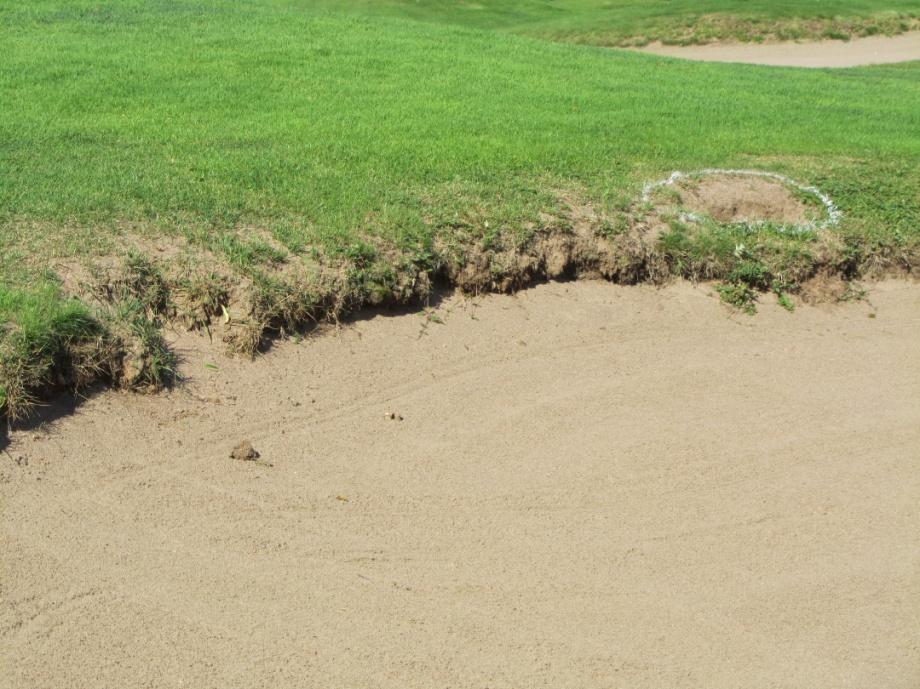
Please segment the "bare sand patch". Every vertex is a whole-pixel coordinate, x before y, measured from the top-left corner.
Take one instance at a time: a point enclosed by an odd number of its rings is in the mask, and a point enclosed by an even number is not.
[[[818,68],[837,67],[850,67],[920,60],[920,32],[915,31],[893,36],[874,36],[842,41],[831,40],[814,42],[736,43],[678,46],[654,43],[636,50],[664,56],[682,58],[691,60]]]
[[[429,313],[368,318],[299,345],[283,342],[255,362],[218,358],[200,335],[175,335],[188,385],[154,398],[102,393],[43,430],[16,430],[0,460],[0,687],[520,687],[915,687],[920,674],[920,286],[900,281],[873,286],[869,302],[802,308],[793,314],[765,305],[755,318],[734,315],[700,288],[681,283],[662,290],[583,281],[542,285],[512,297],[448,298]],[[234,461],[227,454],[243,439],[259,450],[261,461]]]

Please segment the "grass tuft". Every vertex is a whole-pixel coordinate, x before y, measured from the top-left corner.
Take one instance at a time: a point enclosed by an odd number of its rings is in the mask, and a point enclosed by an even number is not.
[[[0,409],[0,414],[15,419],[24,415],[43,394],[45,390],[63,385],[78,388],[91,382],[97,372],[94,353],[104,336],[104,326],[90,314],[86,306],[73,299],[62,299],[52,284],[32,291],[14,290],[0,284]]]

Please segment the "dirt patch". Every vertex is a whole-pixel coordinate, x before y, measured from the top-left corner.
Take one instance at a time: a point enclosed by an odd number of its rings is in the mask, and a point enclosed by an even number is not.
[[[442,273],[449,283],[468,293],[513,292],[540,280],[549,279],[601,278],[621,284],[633,284],[644,281],[661,282],[667,277],[667,268],[656,246],[657,235],[652,225],[657,219],[643,217],[639,214],[610,217],[574,194],[560,192],[558,215],[543,214],[539,227],[533,228],[523,239],[510,233],[496,235],[488,241],[477,239],[463,227],[437,239],[436,250],[443,258]]]
[[[920,31],[914,31],[894,36],[873,36],[844,41],[832,40],[801,43],[734,43],[680,46],[656,43],[637,49],[642,52],[691,60],[818,68],[835,67],[849,67],[920,60]]]
[[[538,232],[522,246],[483,246],[473,243],[465,247],[459,260],[446,266],[446,276],[450,283],[471,294],[490,292],[513,292],[542,279],[601,278],[622,284],[634,284],[646,280],[654,282],[664,280],[666,269],[644,227],[638,227],[612,237],[606,237],[572,231],[564,232]]]
[[[419,314],[370,318],[301,344],[281,344],[257,361],[215,360],[205,337],[175,335],[188,385],[155,398],[102,393],[45,432],[13,430],[8,454],[0,451],[0,687],[337,687],[391,689],[518,687],[678,689],[915,687],[920,665],[920,474],[916,467],[920,438],[920,286],[893,283],[874,286],[871,302],[788,312],[766,304],[757,319],[733,316],[703,289],[682,282],[663,289],[583,281],[545,284],[514,296],[448,297],[436,310],[440,323],[426,327]],[[231,444],[250,440],[275,467],[227,459]]]
[[[620,47],[642,47],[652,44],[675,46],[736,43],[757,43],[839,41],[875,36],[894,36],[920,29],[920,15],[908,12],[885,12],[874,16],[854,17],[794,17],[765,19],[718,13],[701,14],[680,22],[662,25],[650,31],[615,40],[609,45]],[[592,42],[588,38],[589,34],[576,42]],[[593,42],[607,45],[607,41],[601,40]]]
[[[750,176],[708,175],[696,180],[686,179],[677,187],[682,206],[693,213],[706,215],[722,223],[749,223],[768,222],[780,224],[800,224],[813,220],[814,210],[798,197],[785,185],[775,179]]]
[[[868,291],[856,284],[844,280],[837,274],[822,272],[803,283],[799,295],[804,302],[813,304],[834,303],[863,299]]]
[[[666,226],[673,220],[696,223],[707,220],[726,226],[746,226],[747,231],[770,228],[785,233],[815,233],[838,225],[843,215],[832,199],[815,187],[806,185],[780,174],[758,170],[724,169],[713,168],[690,172],[674,171],[668,178],[649,183],[644,187],[641,197],[642,201],[650,210],[646,223],[653,224],[658,219],[659,226]]]

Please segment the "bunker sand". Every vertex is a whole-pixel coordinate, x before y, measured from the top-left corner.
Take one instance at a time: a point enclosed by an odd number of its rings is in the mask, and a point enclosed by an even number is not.
[[[917,687],[920,667],[920,285],[895,282],[873,286],[870,303],[801,307],[794,315],[766,303],[756,317],[733,315],[703,288],[680,284],[661,290],[582,282],[543,285],[513,297],[448,298],[430,315],[375,316],[299,345],[284,342],[255,362],[217,359],[203,337],[183,336],[175,342],[186,358],[187,386],[161,397],[99,394],[43,431],[14,431],[0,462],[0,687],[631,687]],[[229,451],[245,439],[262,455],[258,463],[229,459]]]
[[[850,67],[920,60],[920,32],[909,32],[895,36],[878,36],[859,38],[848,41],[828,41],[797,43],[748,43],[714,44],[691,46],[672,46],[657,43],[638,49],[643,52],[692,60],[819,68],[826,67]]]

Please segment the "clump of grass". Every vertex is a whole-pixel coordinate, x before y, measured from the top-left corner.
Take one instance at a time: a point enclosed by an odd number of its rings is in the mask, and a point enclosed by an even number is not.
[[[776,291],[777,302],[781,307],[785,309],[791,313],[795,310],[795,304],[787,293],[780,290]]]
[[[728,282],[723,284],[717,285],[716,289],[723,301],[728,304],[750,315],[756,314],[756,303],[758,296],[758,292],[744,282]]]
[[[106,382],[133,389],[161,389],[176,379],[177,360],[166,344],[162,334],[162,325],[176,313],[170,297],[170,288],[159,267],[142,254],[130,253],[119,267],[99,272],[90,295],[97,300],[95,307],[61,292],[61,286],[51,275],[27,289],[0,284],[0,416],[18,420],[52,391],[64,389],[78,391],[96,382]]]
[[[75,388],[92,380],[95,366],[92,356],[86,356],[87,349],[96,348],[105,335],[104,326],[92,316],[87,307],[75,300],[59,299],[52,284],[47,284],[32,291],[12,290],[0,284],[0,400],[0,414],[13,419],[22,417],[46,389],[67,385]]]
[[[144,253],[132,250],[113,264],[91,269],[94,278],[87,287],[90,295],[100,304],[127,312],[141,312],[147,320],[156,325],[171,321],[179,322],[191,330],[207,328],[214,318],[218,317],[230,300],[230,277],[224,272],[204,269],[194,256],[183,256],[157,262]]]
[[[286,253],[259,238],[244,239],[232,234],[223,234],[212,240],[212,248],[223,254],[232,266],[245,269],[260,266],[269,266],[283,263],[287,257]]]
[[[187,274],[179,277],[171,288],[171,293],[177,320],[190,330],[208,329],[214,319],[220,317],[230,302],[230,278],[215,271]]]
[[[323,289],[321,283],[315,283],[305,280],[285,280],[262,272],[254,274],[252,298],[252,312],[256,321],[262,323],[262,330],[270,329],[282,335],[288,332],[293,332],[309,323],[316,323],[330,311],[331,299],[327,290]]]
[[[5,320],[0,338],[0,414],[15,420],[25,416],[38,400],[52,390],[65,389],[77,391],[97,381],[107,381],[130,388],[164,387],[175,377],[176,359],[166,346],[159,325],[147,317],[145,304],[135,299],[120,302],[118,307],[94,314],[89,307],[75,299],[62,298],[50,282],[29,295],[0,286],[0,319]],[[16,322],[5,318],[15,308]]]
[[[126,302],[133,302],[151,318],[167,317],[172,304],[169,285],[160,268],[142,253],[131,250],[117,266],[96,270],[92,286],[95,292],[94,296],[102,302],[110,304]]]
[[[798,285],[788,283],[773,273],[769,268],[742,245],[736,248],[734,254],[739,259],[722,283],[716,288],[723,301],[751,315],[757,312],[756,304],[760,293],[771,291],[776,295],[778,303],[791,313],[795,307],[788,293],[790,289],[797,289]]]
[[[672,274],[694,280],[717,280],[722,282],[716,288],[723,301],[749,314],[755,313],[759,294],[773,291],[782,307],[792,310],[795,306],[788,295],[796,291],[826,263],[832,260],[827,248],[816,235],[787,235],[774,233],[767,225],[753,232],[747,228],[710,222],[692,227],[678,221],[673,221],[670,230],[660,240],[661,247]]]
[[[136,299],[128,299],[116,303],[103,313],[107,329],[107,337],[114,346],[109,347],[107,364],[112,382],[133,389],[148,389],[159,390],[171,384],[177,378],[178,364],[177,356],[169,349],[163,337],[160,320],[149,318],[144,302]]]
[[[434,254],[425,246],[409,246],[404,250],[379,240],[373,244],[364,240],[344,251],[339,270],[344,276],[343,293],[345,297],[345,306],[350,309],[361,308],[365,306],[380,306],[406,304],[424,300],[429,294],[432,277],[437,261]]]

